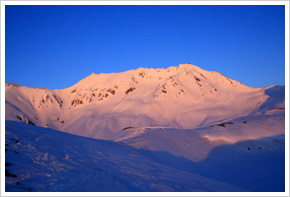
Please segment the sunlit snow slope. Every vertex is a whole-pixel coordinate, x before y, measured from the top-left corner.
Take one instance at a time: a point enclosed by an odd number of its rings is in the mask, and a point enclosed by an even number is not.
[[[257,88],[248,87],[217,72],[210,72],[190,64],[183,64],[176,67],[170,67],[166,69],[153,69],[141,68],[121,73],[101,74],[92,74],[71,87],[59,90],[53,90],[25,87],[12,84],[6,84],[6,120],[19,121],[68,132],[74,134],[101,139],[108,139],[121,130],[128,127],[145,127],[151,125],[159,125],[177,128],[191,128],[233,118],[250,115],[264,114],[276,108],[280,110],[284,107],[284,87],[276,86]]]

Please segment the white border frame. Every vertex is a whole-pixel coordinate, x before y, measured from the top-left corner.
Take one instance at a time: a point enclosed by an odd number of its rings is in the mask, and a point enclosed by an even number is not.
[[[134,0],[120,1],[114,1],[109,0],[105,1],[77,1],[79,0],[73,1],[14,1],[8,0],[10,1],[0,1],[5,5],[285,5],[290,3],[287,1],[233,1],[232,0],[226,1],[202,1],[184,0],[180,1],[174,0],[168,0],[160,1],[148,0],[146,1],[142,0],[138,1]]]
[[[1,117],[1,191],[1,196],[289,196],[289,117],[289,43],[289,1],[1,1]],[[5,192],[5,173],[4,169],[5,155],[3,150],[5,149],[5,132],[5,89],[5,5],[285,5],[285,101],[285,150],[285,192],[207,192],[131,192],[88,192],[84,193],[80,192],[12,192]]]

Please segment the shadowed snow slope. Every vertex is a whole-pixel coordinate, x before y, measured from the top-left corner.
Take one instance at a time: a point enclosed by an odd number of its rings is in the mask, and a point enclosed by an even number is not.
[[[151,127],[136,129],[127,129],[112,137],[116,142],[88,138],[50,129],[12,121],[6,121],[5,141],[6,191],[10,192],[17,191],[49,191],[53,192],[60,191],[96,192],[101,191],[183,191],[189,191],[193,192],[204,191],[210,192],[215,191],[228,191],[281,192],[285,191],[285,140],[283,127],[284,123],[283,115],[278,112],[274,114],[255,117],[247,117],[200,128],[187,130],[183,129],[174,129],[163,127]]]
[[[162,164],[217,180],[236,185],[250,191],[285,191],[285,185],[285,119],[283,111],[274,111],[270,114],[266,115],[248,116],[242,117],[193,129],[179,129],[160,127],[155,126],[138,128],[129,128],[122,131],[111,137],[112,141],[122,142],[142,151],[147,155]]]
[[[54,130],[11,121],[6,121],[5,143],[6,149],[5,159],[6,181],[6,192],[25,192],[29,191],[38,192],[98,192],[103,191],[118,192],[125,191],[138,192],[147,191],[145,192],[164,191],[169,192],[173,191],[202,192],[206,191],[210,192],[217,191],[246,191],[244,189],[225,183],[171,167],[157,162],[153,159],[142,152],[126,145],[114,142],[99,140],[74,135]],[[177,160],[180,158],[171,156]]]
[[[284,87],[273,86],[262,88],[252,88],[230,79],[219,73],[207,71],[190,64],[183,64],[176,67],[170,67],[166,69],[153,69],[141,68],[121,73],[101,74],[92,74],[71,87],[60,90],[53,90],[25,87],[12,84],[6,84],[6,120],[18,121],[68,132],[74,134],[101,139],[108,139],[118,132],[127,127],[144,127],[150,125],[160,125],[178,128],[192,128],[222,120],[249,115],[265,114],[275,108],[284,108]]]

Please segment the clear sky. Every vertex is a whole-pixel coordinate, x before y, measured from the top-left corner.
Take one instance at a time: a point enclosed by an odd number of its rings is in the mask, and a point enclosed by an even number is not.
[[[105,73],[120,72],[141,67],[152,68],[165,68],[185,63],[190,63],[210,71],[217,71],[231,78],[253,87],[259,87],[273,85],[285,85],[285,11],[284,6],[226,6],[123,6],[73,6],[50,6],[42,5],[26,6],[6,5],[5,23],[5,56],[6,60],[5,71],[5,81],[23,86],[56,89],[68,88],[92,73]]]

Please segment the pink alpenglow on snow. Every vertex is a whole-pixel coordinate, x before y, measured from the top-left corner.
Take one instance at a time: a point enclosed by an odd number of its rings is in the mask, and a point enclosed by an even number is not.
[[[155,69],[141,68],[120,73],[102,74],[93,73],[69,88],[55,90],[32,88],[7,83],[5,87],[6,149],[6,191],[180,191],[251,191],[255,192],[278,191],[285,191],[285,136],[285,86],[273,86],[257,88],[250,87],[214,71],[207,71],[190,64],[182,64],[176,67]],[[23,168],[17,168],[22,163]],[[82,179],[83,184],[79,184]]]

